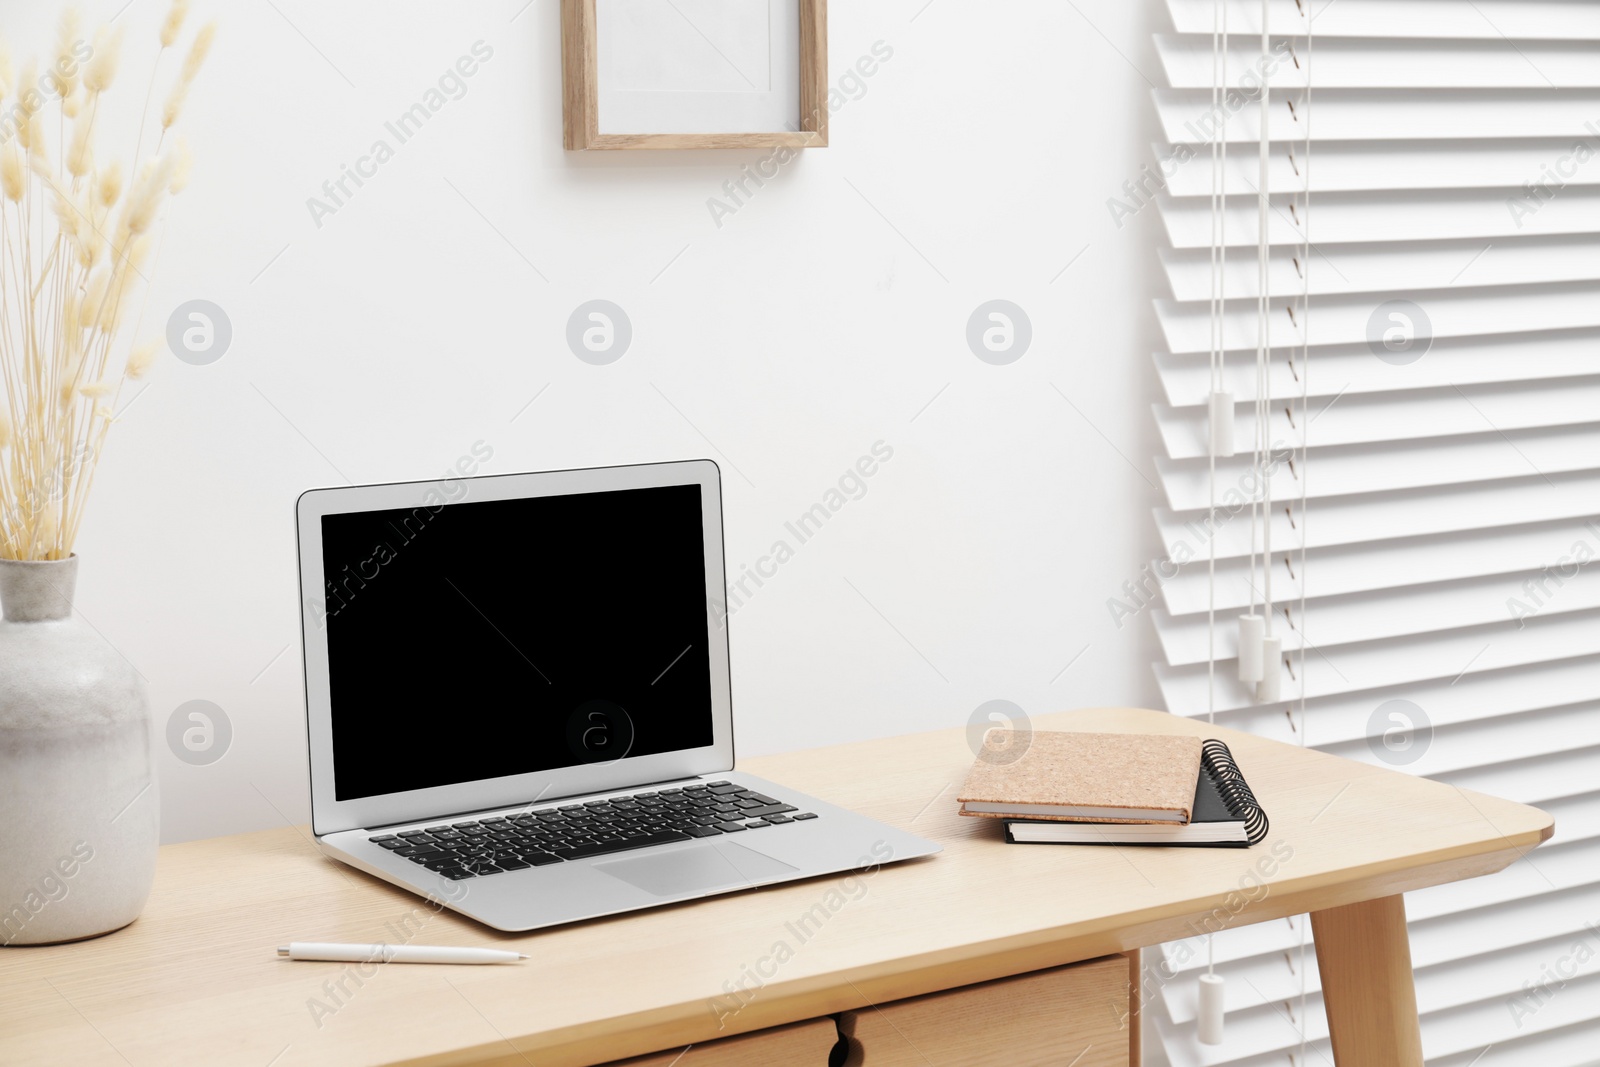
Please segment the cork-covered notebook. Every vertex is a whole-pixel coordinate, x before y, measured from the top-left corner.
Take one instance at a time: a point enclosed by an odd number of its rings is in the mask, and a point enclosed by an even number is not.
[[[986,733],[983,750],[958,794],[962,815],[1070,821],[1188,823],[1201,764],[1202,740],[1192,736],[995,730]]]

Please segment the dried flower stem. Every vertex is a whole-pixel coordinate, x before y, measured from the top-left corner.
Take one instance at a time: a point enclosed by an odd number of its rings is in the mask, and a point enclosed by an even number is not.
[[[0,381],[6,397],[0,412],[0,559],[57,559],[69,556],[81,524],[98,461],[126,380],[144,375],[155,355],[155,341],[131,347],[145,312],[142,299],[132,330],[124,330],[124,310],[145,275],[167,199],[181,187],[188,149],[175,147],[140,166],[139,153],[156,80],[154,69],[145,96],[128,181],[108,147],[107,131],[95,129],[101,96],[110,89],[118,72],[120,35],[103,26],[81,71],[76,68],[78,19],[70,11],[61,20],[52,75],[60,100],[42,93],[36,62],[26,65],[11,107],[16,123],[0,130]],[[211,42],[211,26],[198,33],[173,89],[186,93]],[[187,10],[186,0],[176,0],[161,28],[157,59],[175,41]],[[47,146],[39,113],[59,105],[54,159]],[[0,93],[13,93],[8,66],[0,62]]]

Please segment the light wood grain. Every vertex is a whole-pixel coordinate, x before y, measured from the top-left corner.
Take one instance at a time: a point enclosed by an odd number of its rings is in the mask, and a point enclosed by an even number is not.
[[[829,134],[827,16],[826,0],[800,0],[800,131],[811,138],[806,147],[826,147]]]
[[[593,134],[584,148],[588,150],[686,150],[826,147],[824,143],[816,139],[819,135],[809,132],[780,132],[765,133],[623,134]]]
[[[674,133],[628,134],[600,132],[596,0],[561,0],[563,143],[566,150],[678,150],[827,147],[828,141],[828,66],[826,0],[799,0],[799,113],[796,130],[741,133]]]
[[[840,878],[814,879],[524,935],[501,935],[322,857],[301,827],[165,847],[146,914],[129,927],[103,939],[69,946],[0,949],[0,1064],[155,1064],[201,1060],[214,1067],[351,1067],[505,1062],[560,1067],[624,1058],[1115,953],[1205,931],[1345,905],[1500,869],[1550,835],[1551,819],[1533,808],[1160,713],[1127,709],[1096,709],[1036,717],[1036,728],[1192,733],[1226,739],[1273,821],[1269,840],[1249,850],[1004,845],[999,825],[958,816],[953,797],[973,758],[961,728],[749,760],[741,768],[942,842],[941,855],[882,867],[737,1010],[728,1013],[725,988],[785,937],[785,924],[840,886]],[[280,961],[274,947],[291,939],[370,942],[392,938],[385,928],[410,918],[416,943],[501,945],[532,954],[524,965],[496,967],[385,966],[319,1021],[312,1006],[341,965]]]
[[[761,1031],[611,1063],[607,1067],[765,1067],[827,1067],[830,1053],[838,1039],[837,1026],[830,1017]]]
[[[562,91],[564,147],[568,150],[587,149],[598,135],[598,87],[595,0],[561,0]]]
[[[1403,898],[1398,895],[1312,912],[1311,920],[1333,1051],[1337,1067],[1424,1067]]]
[[[1120,955],[842,1013],[838,1028],[850,1044],[844,1067],[985,1067],[1003,1062],[1008,1067],[1129,1067],[1129,967],[1127,958]]]

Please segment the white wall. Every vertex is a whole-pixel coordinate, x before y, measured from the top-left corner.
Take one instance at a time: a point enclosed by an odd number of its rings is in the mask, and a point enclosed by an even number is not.
[[[980,702],[1004,697],[1035,713],[1083,704],[1156,702],[1145,620],[1114,628],[1105,602],[1150,556],[1153,211],[1117,229],[1105,205],[1146,158],[1154,136],[1148,96],[1150,7],[1122,2],[834,1],[829,25],[833,82],[881,39],[894,54],[833,117],[832,147],[804,152],[718,228],[706,202],[764,152],[566,154],[561,147],[557,3],[549,0],[468,5],[199,1],[197,16],[218,16],[222,33],[185,118],[199,160],[192,185],[174,205],[146,315],[148,336],[181,302],[203,297],[226,309],[235,337],[223,359],[199,368],[166,355],[112,437],[80,545],[80,609],[148,678],[158,737],[166,839],[179,840],[305,820],[308,810],[291,505],[306,486],[433,476],[481,439],[497,472],[711,455],[724,466],[729,558],[751,563],[877,439],[891,444],[894,459],[730,621],[740,751],[753,754],[965,723]],[[494,53],[454,99],[319,228],[306,204],[411,104],[479,39]],[[187,766],[167,752],[163,728],[175,707],[197,697],[220,704],[234,725],[230,751],[212,766]],[[563,341],[568,314],[593,297],[616,301],[633,321],[632,348],[610,367],[580,363]],[[1015,301],[1032,317],[1033,347],[1009,367],[981,363],[964,341],[968,314],[992,297]],[[140,96],[163,2],[141,0],[119,18],[129,34],[118,93]],[[19,53],[50,42],[52,13],[10,1],[3,21]],[[486,730],[487,709],[437,708],[442,729]],[[107,18],[124,0],[108,0],[89,12]]]

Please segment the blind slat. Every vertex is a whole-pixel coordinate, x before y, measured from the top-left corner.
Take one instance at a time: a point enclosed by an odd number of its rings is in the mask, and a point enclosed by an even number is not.
[[[1417,336],[1448,337],[1600,326],[1600,285],[1585,283],[1518,288],[1485,300],[1485,294],[1470,290],[1407,292],[1389,294],[1410,301],[1404,323],[1385,310],[1386,296],[1330,296],[1318,301],[1309,325],[1311,345],[1362,343],[1375,336],[1380,345],[1387,329],[1402,328],[1408,340]],[[1155,309],[1170,352],[1203,353],[1210,349],[1210,327],[1205,306],[1158,299]],[[1222,317],[1223,347],[1234,352],[1255,349],[1258,321],[1254,301],[1229,301]],[[1274,349],[1305,344],[1306,323],[1297,321],[1290,302],[1277,299],[1269,301],[1269,343]],[[1424,326],[1417,309],[1427,318]]]
[[[1316,600],[1305,608],[1315,627],[1313,640],[1328,671],[1340,671],[1341,646],[1438,632],[1443,619],[1452,627],[1476,627],[1507,622],[1514,626],[1529,617],[1545,618],[1600,609],[1600,578],[1595,569],[1573,566],[1570,578],[1532,572],[1461,580],[1422,586],[1400,586]],[[1152,616],[1167,663],[1175,667],[1206,663],[1208,646],[1206,616],[1193,614],[1175,617],[1159,609]],[[1285,595],[1276,600],[1273,625],[1287,655],[1301,648],[1300,631],[1288,620],[1299,619],[1299,605]],[[1237,655],[1237,630],[1224,616],[1215,638],[1216,656],[1231,659]]]
[[[1575,492],[1588,486],[1587,476],[1576,474],[1600,467],[1600,431],[1591,424],[1552,430],[1487,432],[1455,438],[1312,449],[1317,475],[1305,484],[1311,499],[1367,494],[1377,509],[1370,539],[1407,535],[1405,531],[1426,532],[1413,521],[1386,521],[1389,514],[1403,515],[1408,494],[1428,488],[1441,496],[1462,493],[1464,483],[1476,484],[1488,508],[1501,506],[1500,495],[1525,496],[1511,479],[1536,478],[1546,486],[1566,486]],[[1172,510],[1191,513],[1181,521],[1199,521],[1209,499],[1206,463],[1156,458],[1156,467]],[[1230,491],[1248,495],[1254,482],[1248,457],[1236,457],[1217,462],[1217,496],[1224,504]],[[1520,522],[1588,514],[1589,505],[1564,498],[1543,506],[1540,515],[1501,512],[1498,524],[1513,514]],[[1285,462],[1268,470],[1274,500],[1298,498],[1302,484]],[[1298,534],[1281,519],[1282,529],[1274,525],[1273,543],[1287,545],[1298,540]],[[1218,545],[1229,543],[1243,524],[1235,523],[1225,527]],[[1469,501],[1456,509],[1465,522],[1478,510]],[[1323,505],[1334,515],[1351,511],[1345,501]],[[1319,525],[1313,532],[1313,543],[1330,544]],[[1432,529],[1472,528],[1441,526]]]
[[[1379,360],[1367,344],[1321,347],[1312,354],[1315,362],[1304,386],[1312,397],[1348,396],[1499,382],[1515,382],[1600,374],[1600,332],[1593,329],[1437,339],[1422,360],[1399,366]],[[1153,357],[1167,403],[1175,407],[1206,405],[1211,385],[1206,353],[1175,354],[1159,352]],[[1240,404],[1252,402],[1257,394],[1254,360],[1237,357],[1224,365],[1224,386]],[[1299,400],[1303,387],[1296,368],[1281,358],[1269,367],[1268,396],[1286,401]]]
[[[1320,37],[1314,50],[1316,90],[1363,89],[1579,89],[1600,87],[1600,66],[1594,63],[1590,42],[1554,41],[1512,41],[1505,39],[1420,39],[1405,41]],[[1210,33],[1203,35],[1156,35],[1156,50],[1170,85],[1176,88],[1209,90],[1213,74]],[[1301,58],[1305,45],[1291,37],[1271,37],[1268,75],[1273,89],[1304,89],[1308,68]],[[1252,92],[1260,84],[1261,56],[1258,38],[1244,37],[1232,33],[1226,58],[1226,85]]]
[[[1600,40],[1600,8],[1583,0],[1343,0],[1314,8],[1318,36],[1403,39],[1521,39]],[[1168,0],[1167,5],[1174,27],[1181,33],[1210,35],[1214,22],[1215,0]],[[1259,35],[1261,27],[1261,4],[1255,0],[1226,0],[1227,18],[1232,34]],[[1305,18],[1293,0],[1272,0],[1267,30],[1275,34],[1304,34]]]
[[[1309,420],[1302,420],[1291,401],[1278,401],[1269,407],[1266,435],[1276,449],[1299,449],[1308,430],[1321,447],[1453,437],[1490,431],[1501,432],[1592,424],[1600,410],[1600,376],[1550,381],[1515,382],[1463,387],[1453,384],[1438,389],[1319,398],[1310,403]],[[1208,453],[1208,423],[1203,409],[1155,405],[1154,412],[1161,437],[1170,459],[1201,459]],[[1258,431],[1253,405],[1239,405],[1233,420],[1236,451],[1248,452]]]
[[[1575,186],[1547,199],[1519,189],[1480,190],[1396,191],[1370,194],[1330,193],[1317,198],[1315,227],[1318,249],[1331,244],[1479,239],[1483,240],[1593,233],[1600,229],[1600,188]],[[1156,196],[1170,243],[1179,249],[1208,249],[1211,238],[1209,202],[1192,197]],[[1221,223],[1233,258],[1254,256],[1257,243],[1258,217],[1255,194],[1244,195],[1234,186]],[[1272,196],[1268,220],[1268,241],[1273,246],[1297,247],[1304,241],[1288,196]],[[1469,268],[1470,257],[1462,260],[1460,268]],[[1313,260],[1314,275],[1319,261]]]
[[[1343,646],[1335,663],[1324,664],[1319,656],[1308,657],[1304,691],[1308,697],[1380,689],[1418,681],[1453,677],[1475,671],[1496,670],[1531,663],[1589,655],[1600,656],[1600,617],[1584,612],[1538,616],[1516,623],[1506,622]],[[1154,672],[1168,707],[1180,711],[1206,707],[1207,671],[1203,665],[1177,666],[1158,663]],[[1256,704],[1254,690],[1238,682],[1232,661],[1223,663],[1217,672],[1215,706],[1219,711]],[[1284,704],[1298,701],[1303,680],[1289,676],[1287,666],[1280,666],[1283,676],[1281,693]],[[1313,639],[1321,642],[1313,623]]]
[[[1600,236],[1586,234],[1578,236],[1514,239],[1498,242],[1486,251],[1483,241],[1321,245],[1309,279],[1312,296],[1399,290],[1446,289],[1458,284],[1482,286],[1594,280],[1600,277]],[[1162,251],[1161,262],[1174,298],[1186,302],[1209,301],[1213,274],[1208,249],[1175,249]],[[1268,295],[1293,298],[1302,294],[1307,280],[1302,271],[1302,249],[1290,245],[1272,249],[1268,265]],[[1254,299],[1259,291],[1258,265],[1253,250],[1228,258],[1223,275],[1226,298],[1233,300]]]
[[[1304,193],[1308,180],[1314,194],[1432,189],[1522,189],[1525,183],[1537,182],[1565,186],[1600,185],[1600,160],[1577,147],[1580,143],[1570,137],[1479,142],[1451,140],[1397,144],[1340,141],[1315,144],[1315,167],[1304,167],[1303,146],[1283,141],[1270,146],[1268,189],[1273,194]],[[1212,184],[1208,152],[1202,152],[1200,165],[1175,165],[1175,144],[1152,145],[1153,164],[1172,171],[1163,175],[1168,195],[1179,198],[1210,197]],[[1226,186],[1229,191],[1254,193],[1260,179],[1256,151],[1233,149],[1226,158]]]
[[[1591,90],[1393,90],[1378,94],[1363,90],[1333,89],[1315,92],[1314,142],[1411,142],[1433,140],[1552,138],[1567,140],[1592,136],[1587,124],[1595,122],[1600,95]],[[1202,151],[1212,140],[1215,123],[1208,121],[1211,103],[1209,90],[1155,89],[1154,97],[1165,140],[1173,144],[1188,144],[1207,161],[1193,164],[1207,174],[1208,151]],[[1228,143],[1255,146],[1260,141],[1257,109],[1247,105],[1230,116],[1226,130]],[[1305,140],[1305,127],[1286,106],[1271,106],[1268,112],[1269,140],[1301,142]],[[1289,90],[1276,96],[1299,99],[1304,91]]]
[[[1419,1012],[1424,1015],[1494,997],[1507,998],[1523,992],[1521,983],[1536,975],[1551,961],[1570,952],[1572,936],[1585,936],[1581,922],[1573,921],[1571,928],[1553,937],[1488,953],[1430,963],[1414,960],[1416,992]],[[1229,1012],[1246,1010],[1278,1002],[1297,1000],[1302,983],[1294,958],[1276,954],[1227,964],[1217,969],[1225,981],[1225,1008]],[[1198,1007],[1197,984],[1191,981],[1171,983],[1161,989],[1168,1018],[1179,1024],[1194,1023]],[[1600,974],[1600,952],[1574,961],[1568,980]],[[1321,992],[1320,976],[1314,954],[1308,952],[1305,978],[1308,997]],[[1589,862],[1600,864],[1600,853],[1587,857]]]
[[[1286,561],[1277,545],[1273,565],[1275,595],[1293,603],[1302,595],[1301,574],[1305,576],[1304,594],[1310,599],[1371,591],[1554,568],[1552,577],[1545,577],[1545,588],[1526,595],[1529,604],[1558,593],[1564,585],[1563,572],[1600,557],[1600,525],[1593,519],[1476,531],[1445,538],[1413,538],[1397,543],[1366,543],[1308,551],[1303,573],[1297,553]],[[1217,561],[1213,598],[1205,559],[1186,564],[1161,586],[1164,610],[1174,618],[1204,613],[1214,604],[1217,611],[1239,611],[1261,595],[1246,557]],[[1600,513],[1599,498],[1593,507]]]
[[[1492,718],[1504,718],[1509,724],[1523,718],[1531,720],[1542,710],[1589,701],[1594,698],[1593,665],[1582,660],[1546,661],[1503,671],[1482,672],[1457,679],[1439,679],[1386,690],[1380,695],[1360,691],[1307,701],[1305,728],[1307,745],[1320,749],[1367,738],[1375,708],[1388,699],[1402,699],[1424,709],[1435,727]],[[1288,717],[1281,708],[1253,706],[1216,715],[1218,725],[1244,730],[1288,744],[1301,744],[1299,713]],[[1564,839],[1572,827],[1558,818],[1557,839]],[[1550,797],[1538,798],[1541,807]]]
[[[1443,779],[1466,771],[1475,771],[1507,761],[1524,760],[1560,753],[1576,747],[1600,747],[1600,700],[1518,716],[1491,718],[1444,726],[1435,724],[1428,749],[1406,766],[1407,773]],[[1385,765],[1366,739],[1339,744],[1318,746],[1320,751],[1374,765]],[[1594,864],[1590,880],[1600,881],[1600,863]]]

